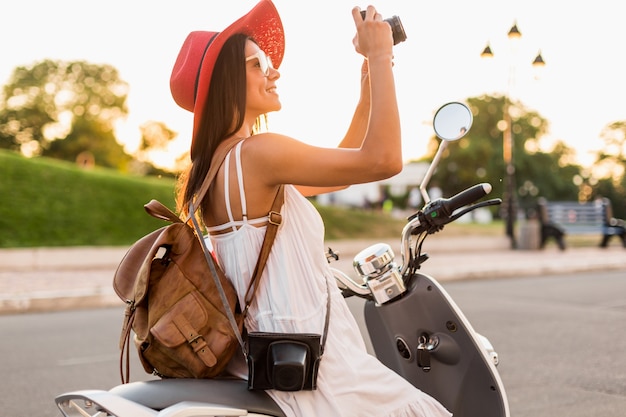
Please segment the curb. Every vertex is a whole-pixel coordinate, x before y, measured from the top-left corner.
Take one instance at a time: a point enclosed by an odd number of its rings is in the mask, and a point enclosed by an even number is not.
[[[64,247],[44,248],[26,248],[4,249],[0,250],[0,271],[17,271],[64,270],[89,269],[87,270],[108,269],[117,266],[128,249],[128,247]]]
[[[117,266],[127,251],[128,247],[81,247],[77,248],[40,248],[0,250],[0,315],[104,307],[118,307],[123,308],[124,304],[115,293],[111,284]],[[479,238],[471,236],[431,238],[424,247],[430,257],[419,272],[435,277],[440,282],[486,279],[502,279],[523,276],[555,275],[563,273],[626,270],[626,252],[621,246],[602,249],[595,247],[573,248],[562,251],[553,246],[540,250],[509,250],[507,239],[498,237]],[[369,240],[326,241],[326,246],[339,253],[340,259],[330,265],[353,276],[352,259],[358,252],[377,242]],[[396,246],[392,246],[396,256],[395,262],[401,264],[400,250],[398,241]]]
[[[116,307],[120,307],[124,305],[117,295],[112,290],[110,294],[100,293],[92,290],[90,291],[78,292],[60,294],[56,293],[43,292],[38,294],[36,293],[21,297],[14,297],[10,299],[0,298],[0,316],[4,315],[61,311],[76,310],[93,308]]]

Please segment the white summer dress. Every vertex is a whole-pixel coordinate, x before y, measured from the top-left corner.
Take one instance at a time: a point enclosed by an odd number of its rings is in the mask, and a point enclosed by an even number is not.
[[[429,417],[450,416],[449,412],[433,398],[414,387],[367,352],[357,324],[337,286],[331,285],[331,308],[329,328],[325,351],[320,364],[316,391],[283,392],[272,390],[267,391],[288,417],[327,417],[410,417],[418,416]],[[285,201],[281,211],[283,220],[272,248],[253,303],[245,322],[246,328],[251,331],[322,333],[326,314],[327,282],[335,283],[324,253],[324,225],[315,207],[290,184],[285,187]],[[210,239],[221,265],[236,289],[241,303],[256,263],[267,227],[253,225],[267,219],[233,220],[228,195],[225,195],[230,223],[210,228],[209,233],[233,228],[230,232],[212,235]],[[240,159],[241,141],[234,150],[243,213],[247,213]],[[229,365],[229,371],[240,378],[247,379],[247,367],[240,357]],[[228,190],[230,153],[225,160],[225,190]]]

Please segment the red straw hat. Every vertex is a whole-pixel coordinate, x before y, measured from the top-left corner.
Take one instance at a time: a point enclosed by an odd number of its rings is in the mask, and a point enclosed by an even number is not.
[[[179,53],[173,69],[170,81],[170,88],[174,99],[179,106],[194,113],[194,126],[192,140],[192,148],[200,124],[200,120],[206,101],[215,62],[226,40],[234,34],[243,33],[253,38],[259,46],[271,59],[274,66],[278,68],[283,59],[285,42],[283,26],[279,15],[271,0],[261,0],[251,11],[220,32],[193,31],[187,37]]]

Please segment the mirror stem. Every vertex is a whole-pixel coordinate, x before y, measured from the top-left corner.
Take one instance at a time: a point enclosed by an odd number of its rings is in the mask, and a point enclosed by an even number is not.
[[[442,155],[448,144],[448,141],[442,140],[434,157],[420,185],[419,189],[422,196],[424,200],[424,206],[430,202],[430,198],[426,188],[437,166]]]

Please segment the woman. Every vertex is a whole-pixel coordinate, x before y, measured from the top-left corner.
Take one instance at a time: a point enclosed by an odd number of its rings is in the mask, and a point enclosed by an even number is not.
[[[276,133],[258,133],[259,120],[267,113],[280,110],[281,104],[277,93],[278,67],[283,58],[284,36],[280,17],[270,0],[262,0],[253,10],[220,33],[194,32],[187,38],[176,62],[171,82],[172,92],[178,104],[194,112],[194,129],[191,151],[192,164],[186,176],[182,177],[178,201],[181,212],[198,191],[218,144],[233,137],[242,139],[227,157],[209,191],[200,205],[202,218],[209,231],[212,245],[223,269],[236,288],[241,304],[262,244],[269,210],[280,185],[285,183],[285,201],[281,211],[283,219],[245,323],[249,331],[323,333],[328,294],[331,306],[328,336],[315,391],[282,392],[273,390],[267,391],[288,416],[450,416],[438,402],[415,388],[368,354],[356,323],[337,287],[327,293],[327,282],[335,282],[324,255],[324,226],[318,213],[305,197],[340,189],[350,185],[383,179],[398,173],[402,166],[400,127],[392,68],[392,36],[390,27],[370,5],[363,20],[357,7],[352,12],[357,33],[353,41],[356,51],[364,56],[361,96],[348,131],[336,149],[315,147]],[[247,368],[240,357],[228,366],[233,374],[247,379]]]

